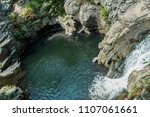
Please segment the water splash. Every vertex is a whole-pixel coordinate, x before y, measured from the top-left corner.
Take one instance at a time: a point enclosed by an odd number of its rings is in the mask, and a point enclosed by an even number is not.
[[[136,70],[140,70],[144,68],[145,66],[149,64],[150,60],[150,35],[149,35],[135,47],[135,48],[127,57],[124,64],[125,64],[125,66],[123,70],[123,74],[122,77],[115,79],[111,79],[107,77],[100,74],[97,74],[90,89],[89,90],[91,99],[96,99],[101,100],[108,99],[108,100],[112,99],[122,91],[124,90],[122,89],[127,89],[128,78],[132,71]]]

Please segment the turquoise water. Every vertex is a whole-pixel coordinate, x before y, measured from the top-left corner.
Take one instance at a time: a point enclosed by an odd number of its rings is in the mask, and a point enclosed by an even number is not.
[[[73,38],[68,38],[61,35],[60,35],[53,37],[53,39],[48,41],[49,38],[52,38],[51,36],[47,37],[46,36],[46,41],[42,41],[35,44],[29,47],[28,48],[27,53],[31,53],[23,60],[23,66],[26,72],[21,85],[26,92],[27,98],[37,100],[41,99],[52,100],[79,100],[90,99],[89,92],[89,88],[92,83],[93,80],[95,75],[100,71],[100,68],[91,62],[94,57],[97,56],[99,50],[98,49],[98,44],[100,41],[100,37],[92,36],[88,37],[84,36],[80,36]]]

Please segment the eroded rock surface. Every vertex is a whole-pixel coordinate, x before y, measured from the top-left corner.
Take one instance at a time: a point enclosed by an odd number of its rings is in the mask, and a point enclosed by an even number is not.
[[[65,29],[66,35],[72,35],[78,32],[78,33],[82,33],[82,32],[87,34],[91,34],[91,32],[98,32],[99,24],[99,13],[98,9],[96,5],[92,4],[88,1],[84,0],[86,1],[74,0],[66,0],[64,7],[67,14],[65,18],[59,18],[59,20],[63,28]]]
[[[80,10],[79,17],[80,22],[82,25],[82,27],[83,31],[84,31],[88,34],[93,31],[94,33],[94,30],[97,31],[99,27],[99,20],[100,16],[99,15],[98,8],[94,5],[84,4],[86,5],[82,5]]]
[[[8,14],[11,7],[12,0],[11,2],[11,0],[7,0],[5,1],[1,1],[0,4],[0,12],[1,10],[0,15],[0,81],[4,80],[2,79],[8,77],[11,75],[12,80],[16,74],[16,71],[14,70],[10,70],[11,68],[9,67],[15,67],[11,69],[16,69],[16,67],[14,66],[20,67],[20,64],[18,64],[19,66],[16,65],[16,61],[17,63],[19,59],[17,55],[19,50],[20,50],[20,43],[15,40],[13,30],[13,26],[9,21],[7,17],[7,13]],[[2,85],[2,81],[0,84]]]
[[[110,67],[110,70],[113,71],[117,71],[120,64],[120,63],[130,51],[130,50],[133,46],[139,40],[141,35],[150,29],[150,10],[148,6],[149,2],[146,0],[123,0],[119,1],[113,0],[101,0],[100,3],[107,9],[109,14],[108,17],[109,22],[111,22],[109,31],[106,33],[105,37],[101,43],[99,45],[100,50],[101,50],[98,56],[98,63],[101,64],[106,64],[104,65]],[[110,71],[107,76],[111,77],[113,76],[112,72],[109,75]]]

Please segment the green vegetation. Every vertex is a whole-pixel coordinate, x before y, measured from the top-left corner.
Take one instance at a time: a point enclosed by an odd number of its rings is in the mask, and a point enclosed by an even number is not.
[[[26,3],[24,7],[26,9],[30,9],[34,11],[38,10],[42,5],[43,2],[40,0],[33,0],[31,1]]]
[[[107,10],[102,6],[100,6],[100,10],[99,8],[101,18],[105,21],[108,22],[109,22],[108,19],[108,15],[109,15]]]
[[[108,32],[110,28],[110,23],[108,19],[109,14],[107,10],[102,6],[101,5],[99,9],[100,17],[100,18],[106,22],[106,24],[105,31]]]
[[[143,64],[147,64],[145,65],[150,66],[150,61],[148,61],[144,59],[142,60],[144,61]]]
[[[36,13],[39,13],[40,11],[44,13],[45,11],[45,15],[47,13],[48,15],[55,16],[61,15],[65,13],[64,10],[64,6],[63,8],[64,2],[64,0],[60,1],[61,0],[42,0],[44,1],[38,0],[33,0],[28,2],[27,2],[24,7],[24,14],[27,15],[25,14],[35,13],[37,15]]]
[[[61,16],[65,15],[64,4],[64,0],[30,0],[24,4],[23,7],[19,13],[15,12],[11,12],[8,16],[9,21],[11,21],[14,25],[14,34],[16,39],[20,41],[26,37],[25,35],[29,35],[28,34],[27,30],[28,31],[34,32],[34,26],[40,19],[40,23],[45,17],[52,18],[50,17],[55,17],[61,15]],[[22,27],[22,26],[26,27],[26,29]]]
[[[17,14],[13,12],[8,15],[8,19],[13,22],[16,20],[17,16]]]
[[[64,15],[65,14],[64,7],[64,0],[60,1],[61,0],[30,0],[29,2],[25,3],[20,13],[19,14],[15,13],[14,12],[10,13],[8,17],[10,21],[18,23],[29,20],[41,18],[47,16],[51,17],[60,15]]]

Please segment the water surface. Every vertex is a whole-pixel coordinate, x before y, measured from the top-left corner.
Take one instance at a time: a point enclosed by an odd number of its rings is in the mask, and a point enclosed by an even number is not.
[[[84,99],[90,99],[89,92],[89,86],[91,85],[95,75],[101,70],[95,65],[91,62],[94,57],[97,56],[99,50],[98,49],[98,44],[100,41],[100,37],[95,36],[95,35],[88,37],[84,36],[80,36],[73,38],[69,38],[59,35],[53,37],[53,40],[51,36],[45,38],[48,40],[49,38],[49,41],[41,41],[29,47],[28,48],[27,53],[31,53],[24,59],[23,64],[23,66],[26,72],[25,76],[21,84],[23,88],[27,93],[28,99],[43,99],[58,100],[56,99],[62,100],[60,99],[66,100],[77,99],[75,100]]]

